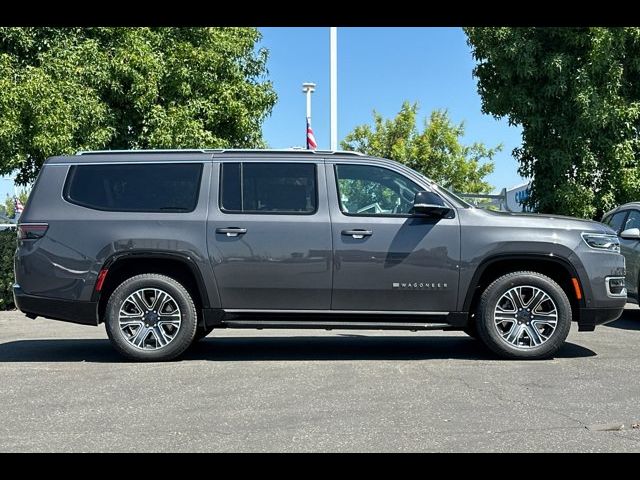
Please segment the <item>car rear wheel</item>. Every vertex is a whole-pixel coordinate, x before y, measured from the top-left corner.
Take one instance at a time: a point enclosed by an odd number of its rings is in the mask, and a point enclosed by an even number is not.
[[[486,288],[481,297],[477,316],[477,330],[479,338],[494,352],[504,358],[519,359],[541,359],[551,357],[563,344],[569,332],[572,318],[571,306],[566,294],[554,280],[540,273],[523,271],[511,273],[498,278]]]
[[[188,291],[175,279],[159,274],[143,274],[129,278],[116,288],[108,300],[105,313],[106,331],[115,349],[127,358],[140,361],[164,361],[174,359],[185,351],[192,342],[196,334],[197,312],[192,298]]]

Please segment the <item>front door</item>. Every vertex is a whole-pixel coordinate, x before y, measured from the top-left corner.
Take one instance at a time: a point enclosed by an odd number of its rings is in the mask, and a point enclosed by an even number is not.
[[[301,309],[329,309],[331,298],[331,230],[327,203],[323,163],[310,161],[292,162],[275,161],[267,163],[249,160],[214,163],[213,182],[207,237],[209,252],[223,308],[240,310]]]
[[[401,173],[386,167],[361,163],[328,164],[326,169],[334,251],[334,260],[332,306],[333,310],[447,312],[456,310],[460,251],[460,230],[457,215],[447,218],[437,219],[410,216],[415,192],[426,189]]]

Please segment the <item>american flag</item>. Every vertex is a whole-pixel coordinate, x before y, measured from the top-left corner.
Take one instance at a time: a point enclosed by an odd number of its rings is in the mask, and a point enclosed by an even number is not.
[[[15,213],[16,215],[20,215],[23,212],[24,208],[23,204],[21,202],[18,198],[19,197],[14,197],[14,201]]]
[[[311,125],[311,123],[310,118],[307,118],[306,134],[307,144],[307,149],[315,150],[317,148],[317,144],[315,138]]]

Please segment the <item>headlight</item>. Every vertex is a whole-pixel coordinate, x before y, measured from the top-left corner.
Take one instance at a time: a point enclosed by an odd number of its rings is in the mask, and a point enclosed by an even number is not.
[[[620,252],[620,245],[618,237],[616,235],[604,234],[586,233],[582,233],[582,237],[586,244],[591,248],[597,250],[613,252]]]

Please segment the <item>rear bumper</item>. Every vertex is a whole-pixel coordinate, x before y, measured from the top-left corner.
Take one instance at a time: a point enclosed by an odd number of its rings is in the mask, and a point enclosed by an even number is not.
[[[97,325],[97,302],[88,302],[64,300],[24,294],[19,286],[14,286],[13,291],[14,300],[18,309],[27,315],[33,318],[40,316],[45,318],[87,325]]]
[[[597,325],[605,324],[618,319],[622,314],[624,310],[624,304],[620,307],[614,308],[581,308],[578,323],[579,331],[593,331]]]

